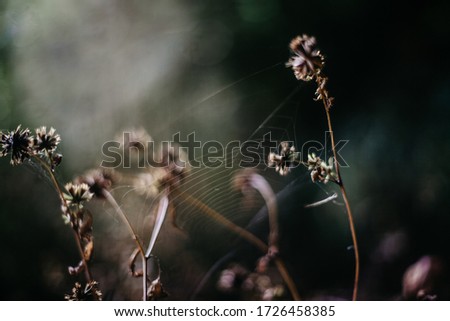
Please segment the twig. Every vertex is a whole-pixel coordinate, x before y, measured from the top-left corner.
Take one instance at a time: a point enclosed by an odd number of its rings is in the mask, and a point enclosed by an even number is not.
[[[332,127],[330,111],[331,105],[331,101],[327,99],[327,95],[323,94],[321,95],[327,118],[328,129],[330,134],[333,155],[334,157],[334,164],[337,176],[337,184],[339,185],[342,196],[345,204],[346,210],[348,217],[350,229],[351,233],[355,257],[355,273],[352,300],[355,301],[357,300],[358,287],[359,281],[359,274],[360,266],[358,245],[356,233],[352,213],[348,199],[343,181],[340,172],[340,168],[337,156],[335,145],[334,135]],[[318,84],[318,88],[321,88],[320,83],[316,76],[316,80]]]
[[[314,203],[308,204],[303,207],[307,208],[311,208],[320,206],[329,202],[337,198],[338,195],[335,192],[334,194],[320,201]]]
[[[127,227],[131,235],[135,242],[141,256],[142,261],[143,277],[143,301],[147,301],[147,290],[148,286],[147,281],[147,261],[144,249],[140,240],[137,234],[131,224],[128,218],[117,203],[114,198],[109,191],[103,189],[103,194],[106,199],[110,204],[116,211],[122,219]]]

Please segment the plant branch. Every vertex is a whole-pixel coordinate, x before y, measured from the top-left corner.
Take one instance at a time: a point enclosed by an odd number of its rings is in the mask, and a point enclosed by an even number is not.
[[[110,204],[116,211],[122,219],[127,227],[132,237],[136,244],[138,250],[141,256],[142,261],[143,277],[142,275],[143,281],[143,301],[147,301],[147,290],[148,286],[147,281],[147,261],[144,249],[140,240],[137,234],[131,224],[128,218],[123,211],[109,191],[103,189],[103,194],[106,199]]]
[[[325,94],[322,94],[322,101],[326,112],[328,128],[330,135],[335,168],[337,177],[337,184],[339,185],[342,196],[344,201],[349,222],[353,245],[355,258],[355,273],[352,300],[355,301],[357,300],[358,287],[359,281],[359,273],[360,267],[359,252],[357,238],[352,213],[348,199],[345,187],[341,176],[339,163],[338,161],[334,136],[331,119],[330,111],[331,105],[331,101],[327,99]],[[320,89],[320,83],[316,77],[317,82]]]

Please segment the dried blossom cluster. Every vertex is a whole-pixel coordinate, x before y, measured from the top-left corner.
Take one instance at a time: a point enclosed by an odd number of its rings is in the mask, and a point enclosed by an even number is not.
[[[93,219],[91,213],[84,208],[84,204],[90,200],[94,194],[90,191],[91,186],[82,181],[79,184],[69,183],[65,185],[65,191],[62,190],[54,175],[54,170],[62,162],[62,155],[55,152],[61,140],[60,136],[52,127],[48,130],[46,126],[37,128],[33,136],[28,128],[24,129],[19,125],[16,129],[6,132],[1,132],[0,148],[0,157],[11,155],[11,165],[17,165],[22,164],[25,160],[32,159],[36,161],[41,167],[47,171],[59,194],[61,202],[61,208],[63,213],[63,217],[66,223],[70,224],[75,233],[82,257],[77,266],[67,268],[70,275],[78,275],[82,270],[86,271],[88,282],[83,289],[80,283],[76,283],[71,294],[65,296],[65,300],[101,300],[102,295],[98,287],[98,283],[92,280],[88,268],[87,264],[91,259],[94,247],[92,231]]]
[[[61,140],[60,136],[56,132],[54,128],[47,129],[45,126],[35,129],[35,136],[31,135],[31,132],[28,128],[22,129],[20,124],[16,129],[6,132],[1,132],[1,138],[0,142],[1,146],[0,156],[4,157],[11,153],[11,159],[10,163],[13,165],[19,165],[32,156],[36,156],[47,160],[52,171],[53,169],[61,163],[62,155],[55,152]]]
[[[76,282],[72,290],[72,294],[67,294],[64,296],[65,300],[70,301],[83,301],[102,300],[102,293],[99,289],[98,287],[98,283],[95,281],[91,281],[86,284],[84,288],[83,289],[80,283]]]
[[[304,34],[304,35],[295,37],[291,42],[289,46],[293,55],[286,64],[287,67],[291,67],[293,71],[295,76],[298,80],[309,81],[313,79],[317,73],[319,73],[322,68],[324,64],[324,58],[316,46],[317,45],[315,37],[311,37]]]
[[[328,163],[324,162],[320,157],[317,157],[314,153],[308,155],[308,160],[307,164],[308,166],[308,170],[311,171],[311,178],[314,183],[318,181],[322,182],[326,184],[329,180],[336,182],[337,180],[337,176],[334,170],[333,162],[333,158],[329,158]]]
[[[92,215],[88,210],[83,207],[85,203],[92,199],[93,195],[89,190],[89,187],[86,183],[78,184],[69,183],[64,186],[67,192],[63,194],[62,206],[63,216],[64,220],[71,226],[80,241],[80,245],[83,252],[83,257],[76,267],[69,267],[68,270],[70,275],[77,275],[86,268],[86,265],[91,259],[94,248],[94,242],[92,233],[93,219]]]
[[[290,145],[288,142],[281,142],[279,154],[274,153],[270,153],[268,157],[268,167],[275,167],[275,169],[279,174],[283,176],[287,175],[292,167],[294,167],[296,162],[298,162],[298,158],[299,154],[295,151],[295,147]]]

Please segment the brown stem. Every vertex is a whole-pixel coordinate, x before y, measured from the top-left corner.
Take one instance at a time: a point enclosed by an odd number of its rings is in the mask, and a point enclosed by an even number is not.
[[[189,195],[182,192],[177,191],[177,194],[184,200],[196,207],[204,213],[224,226],[259,249],[261,252],[266,253],[268,252],[268,246],[261,240],[251,233],[235,224],[224,217],[216,211],[201,201]],[[284,281],[287,285],[294,300],[298,301],[302,299],[301,298],[297,290],[294,282],[281,258],[277,257],[276,256],[275,261],[276,265]]]
[[[278,252],[278,239],[279,235],[278,220],[278,214],[276,199],[275,195],[272,189],[268,183],[260,174],[252,173],[250,177],[251,184],[253,188],[257,189],[263,198],[267,206],[268,211],[270,232],[269,234],[268,243],[269,248]]]
[[[147,260],[145,256],[145,252],[141,242],[138,236],[130,222],[128,218],[117,203],[116,201],[109,191],[103,189],[103,194],[106,199],[110,204],[116,211],[122,219],[127,227],[132,237],[135,242],[140,254],[142,259],[143,279],[143,301],[147,301],[147,291],[148,287],[147,282]]]
[[[340,172],[340,168],[337,156],[335,145],[334,135],[332,127],[330,112],[331,104],[330,106],[330,101],[325,98],[326,96],[322,94],[322,101],[324,105],[327,118],[328,128],[330,134],[333,154],[334,158],[334,165],[336,170],[337,180],[337,184],[339,185],[342,196],[344,201],[349,222],[353,245],[355,258],[355,273],[352,300],[356,301],[357,299],[360,265],[358,244],[357,239],[352,213],[348,199],[343,181]]]
[[[357,300],[358,288],[359,281],[360,265],[359,252],[357,238],[352,214],[347,196],[345,188],[343,184],[341,184],[340,187],[343,198],[347,211],[350,228],[352,237],[353,244],[355,257],[355,273],[354,286],[352,300],[355,301]]]
[[[63,205],[67,208],[69,208],[66,200],[53,172],[46,162],[44,162],[41,158],[37,156],[33,156],[44,168],[48,173],[50,177],[53,184],[57,191],[61,201]],[[85,259],[84,252],[81,244],[81,240],[79,235],[74,229],[74,235],[77,246],[78,251],[80,255],[83,264],[85,276],[88,282],[92,282],[92,276],[89,269],[87,262]]]

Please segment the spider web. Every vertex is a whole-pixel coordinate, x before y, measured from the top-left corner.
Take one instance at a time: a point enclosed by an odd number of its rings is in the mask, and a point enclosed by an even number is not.
[[[242,155],[233,150],[221,149],[225,159],[232,160],[232,166],[221,166],[213,168],[206,166],[190,169],[187,175],[183,178],[182,193],[194,198],[221,215],[241,226],[245,226],[265,203],[258,193],[251,193],[244,198],[240,190],[233,188],[232,181],[237,172],[241,170],[239,163],[242,159]],[[302,106],[298,98],[302,93],[303,83],[297,83],[294,87],[276,103],[268,108],[259,124],[249,129],[249,133],[245,138],[240,140],[256,143],[262,142],[267,134],[278,144],[284,141],[288,141],[297,148],[301,146],[299,123]],[[183,230],[189,231],[189,237],[203,242],[219,231],[223,232],[215,221],[206,217],[194,206],[178,195],[171,195],[171,201],[175,208],[177,225]],[[301,184],[311,184],[318,192],[317,200],[326,198],[332,194],[332,190],[326,186],[311,183],[307,170],[302,165],[292,169],[290,175],[282,177],[272,168],[268,168],[265,163],[267,156],[259,148],[258,153],[260,163],[253,164],[268,181],[276,193],[290,183]],[[226,85],[203,98],[196,104],[187,108],[176,117],[172,118],[170,122],[175,123],[188,113],[202,105],[206,104],[231,89],[249,82],[258,82],[261,75],[267,73],[272,74],[279,71],[286,72],[281,62],[262,69]],[[210,154],[196,155],[195,160],[203,163]],[[230,241],[225,238],[214,244],[228,246]],[[148,215],[148,203],[142,207],[143,216]],[[150,201],[150,207],[156,207],[155,201]],[[316,150],[320,157],[324,150]],[[237,139],[240,137],[230,137],[230,140]],[[247,93],[248,97],[254,93]]]

